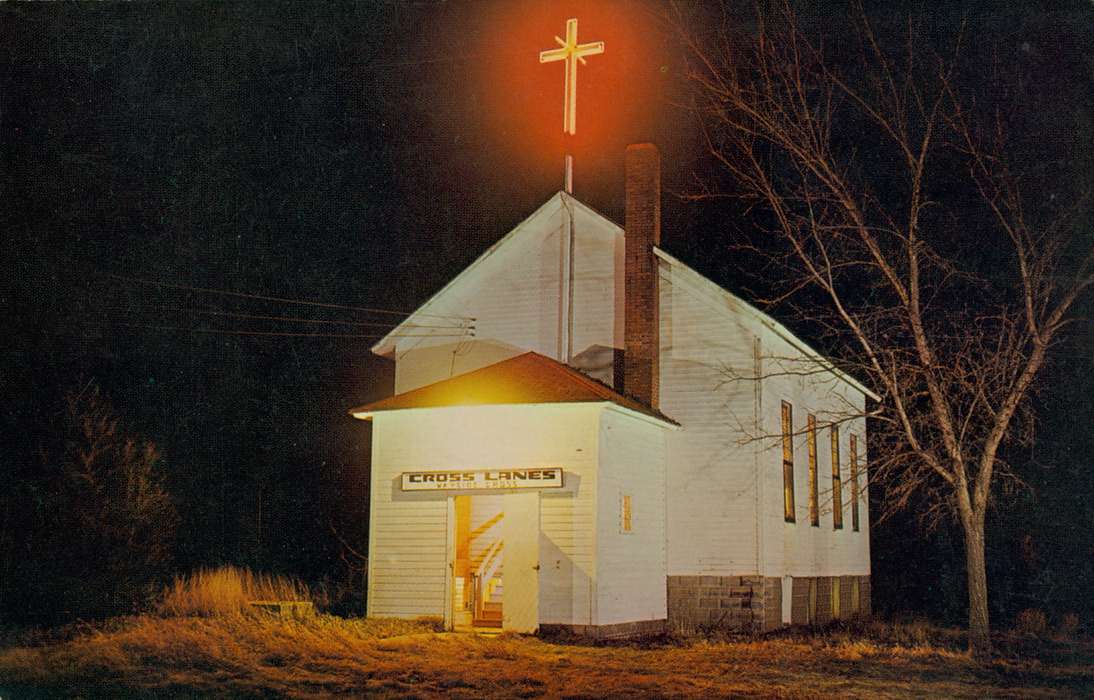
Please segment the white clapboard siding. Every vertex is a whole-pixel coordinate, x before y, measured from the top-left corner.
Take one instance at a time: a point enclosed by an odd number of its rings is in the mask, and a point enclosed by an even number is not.
[[[541,527],[540,550],[541,573],[540,580],[540,624],[592,624],[595,608],[596,568],[595,527],[598,484],[596,465],[598,447],[591,446],[584,449],[584,461],[575,464],[573,471],[567,470],[565,488],[561,490],[542,491],[540,503]],[[589,437],[595,443],[595,433]]]
[[[447,504],[445,500],[405,499],[399,490],[398,480],[400,457],[406,446],[402,436],[405,431],[397,414],[381,414],[374,418],[371,474],[367,612],[368,616],[413,618],[421,616],[443,616],[447,586],[446,563]]]
[[[775,437],[781,430],[781,401],[788,401],[792,405],[795,478],[795,523],[786,523],[784,518],[781,444],[776,440],[768,441],[760,462],[764,465],[765,487],[763,557],[765,575],[805,576],[864,575],[870,574],[868,501],[865,476],[867,466],[863,393],[827,373],[817,372],[817,365],[784,339],[768,332],[761,339],[761,355],[764,367],[763,398],[766,431]],[[810,524],[807,432],[807,416],[811,413],[816,417],[819,525],[815,527]],[[833,528],[832,472],[830,426],[834,421],[839,423],[843,526],[839,531]],[[860,531],[852,529],[849,437],[852,433],[858,436],[860,480]]]
[[[661,262],[661,411],[681,423],[682,429],[668,435],[668,575],[728,575],[756,571],[756,534],[757,488],[752,445],[746,441],[754,420],[755,385],[749,379],[752,375],[752,331],[724,300],[701,288],[688,269]]]
[[[659,250],[661,260],[662,410],[682,423],[685,429],[669,437],[669,575],[703,574],[828,575],[869,573],[868,502],[865,485],[865,422],[861,416],[840,427],[844,529],[832,530],[831,465],[827,423],[862,414],[865,398],[861,389],[817,364],[816,355],[777,323]],[[806,415],[813,411],[824,430],[818,430],[819,496],[822,526],[809,527],[808,459],[804,433],[795,437],[795,524],[784,523],[780,432],[781,401],[786,399],[794,406],[795,431],[804,431]],[[851,524],[848,435],[858,434],[860,458],[860,532],[853,532]]]
[[[595,585],[595,513],[599,418],[603,403],[584,404],[514,405],[401,410],[375,414],[373,434],[373,487],[370,541],[368,615],[412,617],[423,615],[444,616],[446,602],[447,546],[448,528],[456,525],[447,521],[449,493],[443,491],[404,493],[398,489],[401,472],[428,469],[452,470],[512,467],[556,466],[564,469],[564,488],[540,491],[540,623],[589,624]]]
[[[551,199],[406,320],[389,341],[381,341],[374,349],[393,351],[397,359],[395,389],[399,393],[483,367],[530,350],[559,360],[567,350],[565,313],[568,240],[566,233],[571,207],[574,219],[574,284],[573,353],[577,355],[592,346],[614,347],[622,344],[622,298],[622,277],[615,272],[622,267],[623,239],[621,228],[562,192]],[[419,330],[413,326],[455,323],[432,315],[451,314],[475,318],[474,339],[403,337],[451,331]]]
[[[607,409],[601,416],[597,557],[598,583],[597,624],[604,625],[646,620],[658,620],[667,618],[666,592],[665,493],[665,428],[648,420]],[[625,494],[631,498],[631,529],[630,533],[622,531],[622,498]]]

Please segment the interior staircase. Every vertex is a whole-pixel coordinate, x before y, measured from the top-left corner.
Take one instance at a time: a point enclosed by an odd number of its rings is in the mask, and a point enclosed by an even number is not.
[[[503,587],[502,555],[503,543],[499,540],[486,554],[473,577],[471,601],[472,623],[474,627],[486,627],[501,628],[503,617],[502,609]]]
[[[474,627],[486,627],[501,628],[503,616],[502,610],[503,582],[500,565],[495,576],[484,588],[484,599],[476,611],[472,621]]]
[[[458,568],[463,572],[457,582],[457,596],[463,603],[456,615],[456,627],[469,625],[473,628],[501,630],[503,623],[503,555],[504,543],[501,537],[503,515],[501,498],[497,496],[478,496],[476,497],[457,497],[457,557],[463,563]],[[463,504],[459,499],[468,499]]]

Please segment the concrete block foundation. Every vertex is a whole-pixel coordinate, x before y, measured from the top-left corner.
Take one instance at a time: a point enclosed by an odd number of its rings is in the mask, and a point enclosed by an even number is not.
[[[688,632],[704,629],[723,629],[749,633],[770,631],[782,627],[782,578],[751,575],[737,576],[669,576],[667,581],[668,619],[669,627],[675,631]],[[794,577],[791,586],[791,624],[823,625],[837,619],[850,619],[870,614],[870,576],[841,576],[837,577]]]

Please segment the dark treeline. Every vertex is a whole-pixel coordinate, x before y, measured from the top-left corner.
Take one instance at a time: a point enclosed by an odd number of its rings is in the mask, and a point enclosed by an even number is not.
[[[146,280],[388,310],[413,309],[557,188],[554,164],[537,174],[506,172],[506,155],[474,146],[489,141],[474,120],[475,90],[461,83],[460,62],[430,62],[456,51],[469,8],[394,3],[286,4],[22,5],[0,7],[0,250],[2,303],[0,452],[0,622],[45,623],[133,609],[165,578],[198,566],[232,563],[328,582],[350,601],[358,584],[343,558],[345,547],[367,548],[368,430],[345,410],[391,391],[391,368],[367,349],[397,316],[228,296],[142,284]],[[1039,436],[1034,452],[1017,456],[1032,488],[999,495],[1015,502],[990,532],[992,604],[1004,620],[1027,606],[1094,619],[1094,605],[1083,587],[1092,580],[1094,405],[1094,336],[1078,326],[1049,373],[1039,402]],[[68,397],[92,384],[102,388],[126,434],[154,443],[174,513],[168,551],[131,583],[130,595],[82,602],[68,595],[75,581],[129,575],[80,549],[64,547],[72,520],[43,518],[59,510],[43,494],[80,495],[64,479]],[[937,33],[953,33],[967,15],[969,43],[1023,52],[1064,94],[1043,96],[1047,123],[1072,123],[1065,112],[1091,114],[1092,43],[1074,44],[1090,14],[1087,2],[1029,4],[968,2],[944,10],[917,2],[876,13],[898,36],[902,12],[933,13]],[[959,532],[946,529],[924,534],[910,513],[873,529],[875,607],[883,612],[914,611],[959,622],[965,609]],[[665,246],[732,290],[762,289],[762,282],[744,276],[741,257],[726,246],[725,228],[748,226],[742,210],[697,207],[668,197]],[[703,161],[668,151],[665,187],[683,192]],[[591,203],[619,220],[621,172],[588,195]],[[238,330],[362,337],[232,335]],[[676,116],[672,128],[691,129],[687,117]],[[680,61],[665,59],[671,76]]]
[[[65,396],[95,381],[111,400],[125,429],[155,442],[178,518],[170,559],[159,574],[226,562],[297,574],[311,581],[345,578],[341,540],[361,550],[367,541],[367,428],[346,415],[346,408],[390,391],[390,370],[367,351],[374,337],[299,338],[186,332],[178,328],[373,335],[390,327],[392,317],[147,286],[146,279],[288,297],[405,308],[404,300],[372,282],[407,253],[394,244],[410,221],[397,213],[396,197],[374,195],[390,170],[391,146],[370,132],[384,119],[382,99],[372,102],[329,75],[332,67],[348,62],[356,28],[392,18],[363,4],[305,10],[287,4],[269,15],[260,6],[167,5],[9,7],[0,12],[0,43],[5,47],[2,86],[4,277],[2,426],[4,473],[3,502],[4,587],[38,588],[48,573],[31,533],[64,524],[45,520],[34,499],[51,489],[56,448],[64,439]],[[61,605],[21,605],[27,598],[11,594],[1,601],[0,618],[51,622],[67,613]],[[60,569],[94,576],[103,562],[77,549],[52,551]],[[371,325],[277,322],[224,314],[348,321]],[[392,252],[384,259],[369,252],[383,246]]]

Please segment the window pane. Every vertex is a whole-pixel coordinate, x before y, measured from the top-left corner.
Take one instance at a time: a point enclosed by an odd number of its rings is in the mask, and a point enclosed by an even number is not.
[[[843,526],[842,509],[840,449],[839,440],[839,427],[832,425],[831,432],[832,490],[833,518],[833,525],[834,529],[842,529]]]
[[[857,436],[853,434],[849,436],[850,463],[851,495],[851,505],[852,525],[853,531],[859,531],[859,494],[858,473]]]
[[[784,496],[784,521],[789,522],[795,522],[794,466],[793,455],[793,448],[792,409],[790,403],[782,401],[782,437]]]
[[[809,504],[810,522],[812,526],[819,526],[818,481],[817,458],[816,423],[815,415],[810,414],[807,418],[809,485]]]

